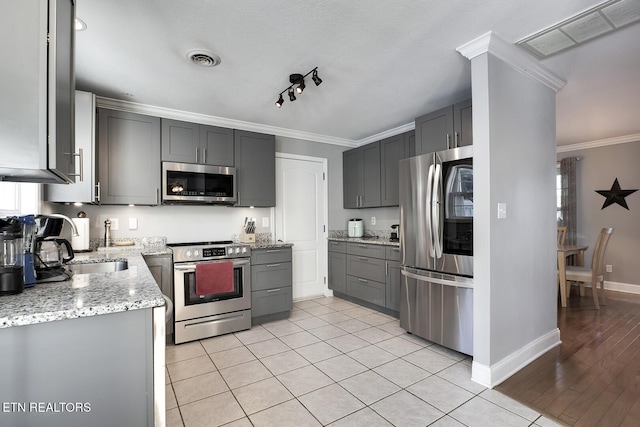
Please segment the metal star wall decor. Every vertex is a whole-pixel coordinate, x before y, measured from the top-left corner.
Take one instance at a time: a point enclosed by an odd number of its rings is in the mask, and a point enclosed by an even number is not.
[[[610,190],[596,190],[597,193],[607,198],[606,199],[601,209],[602,210],[607,207],[615,203],[618,204],[628,210],[629,208],[624,198],[635,192],[639,189],[622,190],[620,186],[617,178],[616,178]]]

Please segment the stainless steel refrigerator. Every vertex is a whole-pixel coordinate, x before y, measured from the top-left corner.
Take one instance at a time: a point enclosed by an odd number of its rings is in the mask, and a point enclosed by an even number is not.
[[[400,161],[400,241],[402,252],[402,268],[400,326],[409,332],[447,347],[469,355],[473,354],[473,154],[470,146],[417,156]]]

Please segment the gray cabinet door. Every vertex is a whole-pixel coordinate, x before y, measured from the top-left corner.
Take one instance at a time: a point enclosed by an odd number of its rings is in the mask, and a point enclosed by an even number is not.
[[[347,275],[379,282],[385,282],[385,261],[386,260],[353,255],[347,255]]]
[[[381,188],[380,188],[381,206],[399,206],[399,175],[398,162],[403,159],[409,156],[406,143],[406,134],[400,134],[380,141]]]
[[[280,263],[259,265],[251,265],[251,281],[252,291],[256,291],[268,289],[273,289],[283,287],[292,286],[292,262],[284,262]]]
[[[173,263],[171,255],[145,255],[144,259],[153,277],[160,288],[162,293],[168,297],[173,302],[174,300],[173,273]],[[166,336],[172,336],[174,332],[174,315],[172,314],[166,325]],[[170,343],[173,340],[169,339]]]
[[[415,119],[416,155],[425,154],[437,151],[445,150],[452,147],[453,139],[452,131],[454,118],[452,105],[417,118]]]
[[[405,133],[405,146],[406,144],[405,152],[407,153],[407,157],[411,157],[416,155],[416,143],[415,130],[413,130]]]
[[[234,134],[235,148],[235,160],[238,194],[236,206],[247,207],[275,207],[275,136],[245,131],[236,130]]]
[[[161,119],[162,127],[162,161],[167,161],[193,163],[197,163],[200,155],[200,125],[198,124],[175,120],[165,119]]]
[[[346,294],[347,290],[346,285],[346,254],[343,253],[328,251],[328,285],[329,289]]]
[[[386,308],[398,311],[400,310],[400,297],[401,275],[401,262],[386,260]]]
[[[386,292],[386,285],[383,283],[358,277],[347,276],[347,295],[384,307],[385,306]]]
[[[11,144],[10,149],[5,149],[0,157],[0,176],[3,180],[48,183],[74,182],[75,167],[74,116],[74,94],[75,88],[74,69],[75,33],[74,29],[75,1],[70,0],[48,1],[13,1],[0,2],[0,50],[2,57],[0,64],[0,80],[3,84],[0,99],[0,140],[5,144]]]
[[[472,100],[470,99],[453,105],[454,117],[454,137],[455,147],[467,146],[473,144],[472,107]]]
[[[363,185],[363,172],[364,168],[361,151],[357,149],[354,149],[343,152],[343,208],[356,208],[360,207],[361,190]]]
[[[78,154],[82,159],[78,161],[79,170],[74,183],[67,185],[52,184],[44,186],[44,200],[51,202],[69,202],[94,203],[96,199],[96,149],[95,144],[96,134],[95,115],[96,117],[95,95],[88,92],[76,91],[75,96],[75,147]]]
[[[361,203],[361,207],[376,207],[380,206],[380,179],[381,175],[380,170],[380,144],[378,140],[361,148],[363,153],[363,186]]]
[[[98,116],[98,136],[100,203],[105,204],[124,204],[155,205],[159,204],[160,172],[160,119],[156,117],[105,109],[99,109]]]
[[[292,247],[283,247],[275,249],[254,249],[251,253],[251,264],[254,265],[269,264],[287,262],[292,262]]]
[[[226,166],[234,166],[235,162],[234,155],[234,133],[233,129],[224,128],[212,126],[200,125],[200,144],[201,154],[198,159],[200,163],[211,165]]]

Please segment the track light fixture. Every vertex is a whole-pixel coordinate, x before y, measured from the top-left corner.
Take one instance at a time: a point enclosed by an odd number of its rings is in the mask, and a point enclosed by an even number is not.
[[[302,94],[306,86],[304,80],[304,78],[312,74],[312,79],[316,86],[320,85],[322,81],[318,76],[316,67],[304,75],[300,74],[290,74],[289,79],[291,85],[281,92],[280,92],[278,100],[275,104],[279,109],[284,102],[283,95],[287,91],[290,101],[292,102],[296,100],[295,92]]]

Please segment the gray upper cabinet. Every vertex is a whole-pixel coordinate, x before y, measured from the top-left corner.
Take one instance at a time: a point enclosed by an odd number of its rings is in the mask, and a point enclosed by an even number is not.
[[[160,168],[160,118],[133,113],[104,109],[98,109],[98,188],[99,202],[103,204],[122,204],[155,205],[159,204],[159,193],[161,177]]]
[[[236,130],[234,134],[235,148],[235,162],[238,194],[236,206],[247,207],[251,206],[258,207],[274,207],[276,202],[275,167],[275,136],[245,131]]]
[[[75,33],[74,29],[75,0],[23,0],[0,2],[0,50],[4,59],[0,62],[0,80],[3,86],[0,102],[0,115],[2,122],[0,129],[0,141],[10,147],[0,158],[0,176],[3,180],[29,182],[57,183],[74,181],[76,160],[74,145],[74,92],[75,88],[74,65]],[[49,32],[48,27],[56,30]]]
[[[234,166],[234,137],[232,129],[228,129],[169,119],[162,119],[162,160],[167,161],[225,166]]]
[[[94,94],[88,92],[76,91],[75,96],[75,147],[80,157],[78,174],[74,183],[68,185],[50,184],[44,186],[44,200],[51,202],[67,202],[94,203],[96,199],[96,170],[95,161],[96,157],[95,136],[96,103]]]
[[[411,156],[412,151],[411,146],[415,144],[413,139],[414,131],[405,133],[384,139],[380,143],[380,166],[381,173],[380,202],[380,206],[399,206],[399,175],[398,162],[401,160]]]
[[[418,117],[415,121],[415,154],[417,155],[429,153],[472,144],[472,113],[471,100],[467,100]]]
[[[380,141],[375,142],[352,150],[343,152],[343,208],[354,208],[373,207],[380,206]]]

